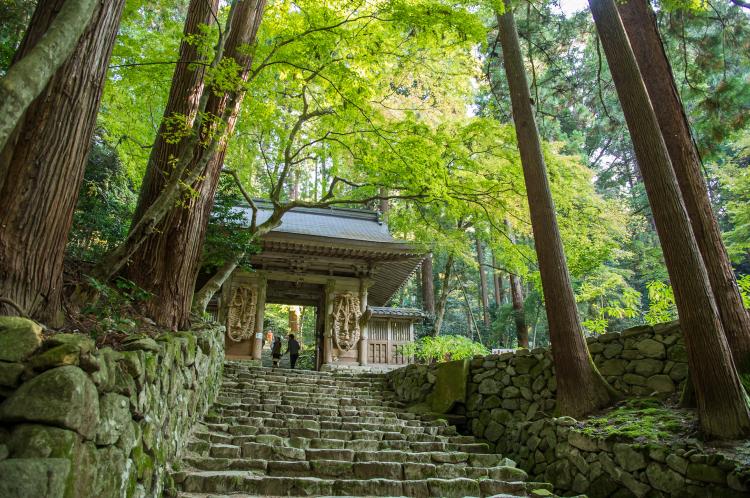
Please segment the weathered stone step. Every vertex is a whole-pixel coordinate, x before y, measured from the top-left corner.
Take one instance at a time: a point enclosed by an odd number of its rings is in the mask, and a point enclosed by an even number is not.
[[[415,480],[431,478],[452,478],[491,479],[507,481],[520,481],[528,479],[523,470],[510,466],[499,466],[489,467],[452,464],[385,462],[378,461],[362,462],[355,462],[343,460],[323,460],[301,461],[232,458],[214,458],[188,457],[183,462],[194,471],[248,471],[255,475],[261,475],[291,477],[311,477],[356,479],[361,478],[380,478],[400,480]]]
[[[290,399],[303,401],[312,399],[327,400],[346,400],[352,403],[389,401],[397,403],[396,399],[391,395],[361,395],[352,396],[349,389],[346,393],[336,394],[311,393],[297,392],[288,392],[283,390],[275,391],[252,391],[248,394],[247,390],[243,391],[222,390],[219,396],[231,398],[237,396],[241,396],[249,400],[280,399]],[[339,402],[335,404],[349,404]]]
[[[239,376],[233,379],[229,379],[225,378],[222,387],[232,388],[244,386],[250,384],[256,386],[260,389],[271,390],[283,387],[304,391],[309,390],[325,390],[342,391],[348,389],[356,388],[364,392],[375,392],[382,391],[386,388],[386,384],[363,382],[339,383],[298,382],[289,382],[279,381],[272,379],[253,379],[249,376],[246,378]]]
[[[258,411],[232,410],[223,409],[212,415],[205,417],[206,421],[214,423],[230,422],[235,423],[244,423],[252,425],[261,423],[265,426],[276,426],[283,425],[287,422],[305,421],[318,423],[336,422],[343,423],[357,423],[383,425],[414,426],[418,426],[423,424],[439,426],[443,425],[435,421],[426,422],[416,419],[403,419],[393,416],[388,417],[380,416],[335,416],[277,413],[270,416],[263,415],[267,412]],[[307,427],[312,427],[316,424],[306,424]]]
[[[271,435],[256,435],[234,436],[216,433],[198,433],[193,434],[194,440],[215,444],[240,445],[247,442],[256,442],[290,447],[320,449],[348,449],[362,451],[397,450],[416,452],[447,451],[459,451],[469,453],[489,453],[490,449],[486,443],[453,443],[446,441],[410,441],[403,439],[387,439],[383,440],[365,439],[357,439],[299,438],[287,438]]]
[[[385,432],[398,432],[405,435],[414,434],[422,434],[452,436],[457,434],[455,427],[451,426],[442,427],[438,426],[403,426],[399,427],[370,424],[342,423],[321,423],[318,428],[294,427],[269,427],[231,423],[214,423],[206,422],[206,426],[215,431],[220,431],[238,435],[273,434],[285,437],[296,437],[319,438],[324,431],[339,430],[362,435],[355,438],[366,438],[369,433],[381,434]]]
[[[320,415],[324,416],[355,417],[390,416],[399,418],[405,420],[413,420],[419,418],[419,415],[394,408],[382,407],[361,408],[357,407],[337,407],[317,408],[306,405],[279,405],[274,408],[276,413],[307,415]],[[223,411],[229,409],[239,409],[261,413],[268,413],[272,415],[271,412],[263,412],[257,410],[257,404],[234,401],[226,401],[213,404],[212,411],[217,412]]]
[[[266,396],[243,396],[240,398],[235,396],[230,393],[223,393],[219,401],[223,402],[234,399],[240,400],[244,403],[271,404],[282,404],[303,406],[307,404],[314,407],[324,408],[328,408],[340,406],[363,407],[369,407],[384,406],[398,408],[402,408],[401,403],[387,399],[349,398],[345,397],[327,396],[306,397],[290,395]]]
[[[244,471],[199,471],[174,474],[175,481],[179,483],[183,491],[198,493],[232,493],[241,492],[267,496],[395,496],[428,497],[490,496],[502,493],[513,496],[527,496],[532,489],[527,489],[527,483],[519,481],[512,482],[490,479],[479,480],[462,478],[448,479],[433,478],[420,480],[364,479],[325,479],[310,477],[284,477],[260,476]]]

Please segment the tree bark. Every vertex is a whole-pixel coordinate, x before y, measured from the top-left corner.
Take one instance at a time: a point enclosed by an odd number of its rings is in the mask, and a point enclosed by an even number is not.
[[[150,154],[139,195],[139,199],[133,218],[133,225],[141,220],[146,210],[153,203],[153,199],[163,191],[168,180],[171,176],[171,163],[179,154],[179,144],[169,139],[170,132],[174,132],[174,126],[169,126],[170,120],[185,121],[186,128],[193,124],[203,90],[206,65],[187,63],[200,60],[199,53],[195,44],[183,40],[180,45],[178,59],[181,63],[176,65],[167,102],[160,127]],[[212,25],[219,4],[219,0],[192,0],[189,5],[183,31],[183,37],[200,35],[202,25]]]
[[[433,271],[432,254],[428,254],[423,260],[421,266],[422,298],[424,310],[432,317],[434,317],[436,312],[435,307],[434,282]]]
[[[557,381],[557,410],[562,414],[578,417],[609,405],[613,399],[612,390],[598,372],[589,353],[578,315],[558,226],[539,137],[535,121],[513,13],[508,5],[504,14],[498,16],[499,34],[504,60],[504,65],[510,91],[513,115],[529,203],[532,225],[542,281]]]
[[[493,278],[494,300],[497,307],[501,306],[503,303],[504,296],[505,290],[504,292],[503,278],[502,273],[497,268],[497,260],[493,251],[492,257],[493,273]]]
[[[477,236],[476,241],[476,250],[480,280],[480,299],[482,307],[483,317],[483,323],[485,327],[489,328],[491,325],[489,310],[489,299],[488,284],[484,264],[484,253],[481,241]]]
[[[708,282],[708,275],[692,231],[691,225],[657,120],[614,0],[590,0],[591,9],[631,136],[667,265],[683,330],[702,429],[709,436],[723,438],[740,438],[750,433],[750,413],[748,409],[747,396],[740,382]]]
[[[212,298],[221,288],[224,283],[238,266],[239,262],[244,256],[245,253],[239,253],[227,260],[195,294],[193,298],[192,312],[201,315],[205,312],[209,303]]]
[[[453,269],[454,256],[451,252],[448,256],[443,274],[440,292],[436,308],[435,317],[435,324],[432,332],[432,336],[435,337],[439,335],[441,330],[446,310],[447,302],[450,292],[450,281]]]
[[[529,346],[528,328],[526,322],[524,303],[525,302],[523,289],[520,278],[516,274],[509,273],[509,278],[511,298],[513,312],[513,316],[516,329],[516,334],[519,347],[528,348]],[[504,222],[508,237],[512,244],[516,244],[515,235],[509,222],[506,218]]]
[[[631,0],[617,5],[654,110],[677,180],[699,250],[705,266],[721,320],[735,363],[740,372],[750,372],[750,316],[744,307],[735,277],[711,204],[706,183],[702,174],[701,161],[690,131],[690,126],[675,84],[672,69],[663,46],[654,14],[647,0]]]
[[[109,61],[123,6],[124,0],[97,2],[97,8],[70,55],[50,80],[42,92],[29,106],[0,154],[0,211],[2,218],[0,225],[0,296],[13,300],[31,317],[54,326],[62,325],[61,302],[63,256],[82,179]],[[63,1],[39,2],[31,21],[30,26],[14,59],[21,60],[39,44],[61,11]],[[15,309],[0,305],[0,313],[16,314]]]
[[[187,327],[200,256],[205,236],[205,232],[226,150],[227,140],[234,127],[245,91],[238,89],[217,95],[214,91],[209,95],[205,108],[205,115],[227,117],[221,137],[211,141],[216,145],[213,150],[198,141],[190,152],[190,165],[187,169],[200,171],[198,179],[192,183],[193,194],[189,199],[186,206],[172,206],[156,230],[145,240],[133,255],[127,271],[129,278],[154,295],[146,304],[146,311],[160,325],[174,329]],[[240,69],[237,75],[242,82],[247,80],[252,60],[251,51],[246,49],[254,42],[266,0],[244,0],[236,3],[222,57],[234,59]],[[219,124],[206,120],[201,125],[198,136],[207,137],[217,132],[216,128]],[[149,206],[155,199],[142,198],[139,202]]]
[[[77,45],[81,36],[88,25],[97,9],[98,3],[94,0],[66,0],[43,34],[33,46],[26,50],[22,58],[14,57],[14,63],[0,80],[0,150],[4,147],[29,106],[40,95],[57,71],[68,58]]]
[[[526,322],[525,315],[523,290],[518,276],[511,274],[509,274],[513,313],[514,321],[516,329],[516,333],[519,347],[528,348],[529,346],[528,328]]]

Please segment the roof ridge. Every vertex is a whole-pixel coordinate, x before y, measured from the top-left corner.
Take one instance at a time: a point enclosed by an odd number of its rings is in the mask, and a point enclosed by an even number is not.
[[[381,222],[379,211],[361,208],[339,207],[332,206],[324,207],[312,207],[300,206],[291,209],[289,212],[294,212],[301,213],[305,212],[318,214],[328,216],[357,219],[372,219],[375,221]],[[259,210],[272,210],[272,202],[266,199],[253,199]],[[250,204],[241,203],[236,207],[251,208]]]

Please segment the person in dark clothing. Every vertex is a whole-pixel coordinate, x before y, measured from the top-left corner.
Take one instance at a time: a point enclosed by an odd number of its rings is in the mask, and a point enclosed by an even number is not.
[[[298,358],[299,357],[300,345],[293,334],[289,334],[288,338],[288,342],[287,351],[290,355],[290,364],[292,369],[294,369]]]
[[[280,336],[276,336],[272,345],[271,352],[272,356],[273,368],[278,367],[280,359],[282,355],[282,344]]]

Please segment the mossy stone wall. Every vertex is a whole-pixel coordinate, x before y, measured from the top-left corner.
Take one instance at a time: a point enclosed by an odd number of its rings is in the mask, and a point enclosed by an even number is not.
[[[494,445],[496,452],[515,460],[534,479],[553,483],[560,494],[586,493],[593,498],[618,497],[747,496],[744,464],[704,453],[698,448],[686,445],[680,458],[705,470],[706,474],[687,473],[687,466],[679,471],[669,466],[665,458],[672,448],[641,449],[638,445],[590,436],[578,431],[579,423],[568,417],[555,418],[556,381],[550,350],[540,348],[474,358],[470,364],[465,403],[467,422],[470,433]],[[611,385],[628,397],[667,397],[682,389],[688,370],[684,343],[678,323],[674,322],[655,326],[641,326],[618,333],[605,334],[587,339],[593,359],[603,375]],[[437,365],[410,365],[389,374],[391,384],[402,401],[409,403],[425,403],[438,384]],[[624,455],[630,455],[637,464],[626,463]],[[625,451],[623,444],[634,450]]]
[[[181,450],[193,425],[213,402],[220,386],[224,355],[223,326],[176,333],[166,333],[155,339],[142,335],[132,335],[118,352],[110,348],[97,349],[90,338],[77,334],[56,334],[44,340],[39,326],[30,321],[14,317],[0,317],[0,497],[161,497],[165,486],[169,464]]]

